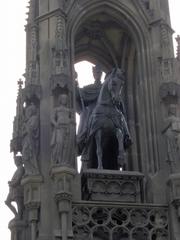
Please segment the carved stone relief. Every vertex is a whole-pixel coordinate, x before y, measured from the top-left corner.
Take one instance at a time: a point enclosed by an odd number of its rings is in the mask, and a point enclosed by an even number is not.
[[[115,227],[112,232],[112,239],[115,240],[121,239],[125,240],[129,240],[130,237],[128,229],[124,227]]]
[[[164,136],[166,141],[167,155],[167,161],[170,167],[171,174],[172,173],[174,173],[178,171],[178,164],[180,153],[180,119],[177,115],[177,106],[173,104],[170,104],[168,110],[168,115],[164,121],[164,126],[162,132]]]
[[[148,229],[140,227],[137,227],[133,229],[132,232],[132,239],[135,240],[148,240],[149,238],[149,234]]]
[[[161,42],[161,45],[163,54],[163,58],[166,59],[173,57],[171,53],[172,47],[171,40],[172,42],[171,38],[172,38],[173,31],[167,23],[163,20],[162,21],[160,25]]]
[[[51,88],[53,92],[53,93],[59,90],[60,92],[59,88],[71,90],[70,83],[68,55],[68,50],[66,42],[66,19],[64,14],[60,12],[56,18],[56,23],[55,42],[55,46],[52,50],[52,75],[50,80],[51,82]]]
[[[139,227],[146,226],[148,222],[148,216],[147,212],[141,209],[135,209],[137,210],[133,210],[130,212],[130,216],[131,222],[134,226]]]
[[[180,60],[180,36],[179,34],[176,38],[177,44],[177,48],[176,57],[179,62]]]
[[[150,0],[139,0],[139,2],[143,7],[145,10],[145,11],[150,18],[153,18],[154,14],[154,9],[152,9]]]
[[[86,226],[75,226],[73,230],[74,238],[74,240],[82,240],[86,239],[88,240],[92,239],[90,237],[90,231],[88,227]]]
[[[163,101],[168,104],[173,103],[177,103],[177,99],[180,98],[180,85],[178,83],[174,82],[165,82],[167,83],[163,83],[160,88],[160,96]],[[174,102],[170,101],[173,99],[174,99]]]
[[[124,173],[122,171],[120,175],[118,171],[108,171],[104,170],[102,173],[102,171],[94,170],[90,169],[92,170],[83,171],[82,178],[82,196],[84,200],[102,200],[111,201],[113,200],[123,202],[139,202],[143,201],[143,195],[144,195],[142,187],[143,175],[139,174],[131,176],[132,175],[127,175]],[[118,175],[114,174],[117,173]]]
[[[15,215],[15,219],[22,220],[23,216],[24,205],[23,200],[23,186],[21,185],[21,181],[25,173],[22,161],[22,157],[20,156],[14,156],[14,160],[17,168],[11,180],[11,181],[8,182],[9,186],[9,192],[6,200],[5,203]],[[12,202],[16,202],[17,206],[17,210],[12,204]]]
[[[68,104],[68,96],[65,94],[61,94],[59,97],[59,102],[58,106],[54,108],[51,118],[51,122],[53,126],[53,130],[51,142],[51,156],[52,164],[64,166],[66,166],[70,165],[70,160],[68,157],[68,153],[70,152],[72,135],[71,137],[71,135],[72,111],[69,109]]]
[[[175,81],[174,80],[174,59],[172,58],[163,58],[165,59],[160,59],[160,70],[161,78],[162,82],[167,82],[167,83]]]
[[[74,206],[72,215],[73,217],[73,230],[75,239],[82,239],[81,236],[88,238],[86,239],[111,240],[118,240],[120,239],[127,240],[131,239],[136,240],[152,240],[159,239],[168,240],[168,227],[167,214],[168,210],[165,208],[158,208],[148,207],[150,208],[140,207],[136,208],[130,207],[124,207],[100,206],[96,206],[91,204],[85,205],[78,204]]]
[[[25,77],[26,79],[25,85],[31,85],[31,84],[35,85],[39,85],[39,57],[38,53],[39,47],[39,29],[38,25],[34,22],[30,23],[32,24],[27,25],[26,30],[30,40],[30,47],[27,62]]]

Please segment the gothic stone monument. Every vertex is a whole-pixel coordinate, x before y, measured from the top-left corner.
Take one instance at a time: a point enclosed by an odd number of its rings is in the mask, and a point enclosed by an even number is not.
[[[9,184],[9,193],[5,202],[15,216],[10,222],[11,240],[120,240],[180,240],[180,234],[180,77],[180,36],[177,37],[178,48],[176,57],[173,56],[172,31],[170,23],[168,0],[64,0],[29,0],[29,13],[26,27],[27,41],[25,82],[18,81],[19,87],[11,148],[17,168]],[[94,64],[93,71],[95,82],[81,89],[78,85],[78,74],[75,73],[74,64],[83,60],[87,60]],[[76,112],[80,114],[81,121],[77,135],[75,116]],[[82,166],[81,173],[77,172],[77,156],[81,156]],[[100,79],[103,70],[106,74],[104,82]],[[12,202],[17,203],[17,208],[13,207]]]

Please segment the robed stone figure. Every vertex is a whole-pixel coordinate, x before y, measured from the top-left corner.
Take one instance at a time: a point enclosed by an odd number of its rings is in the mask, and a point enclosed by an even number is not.
[[[24,119],[22,129],[22,159],[24,164],[25,170],[25,175],[38,175],[39,173],[38,157],[39,153],[39,116],[37,107],[36,107],[33,103],[27,106],[26,105]]]
[[[69,166],[71,164],[70,161],[69,152],[71,152],[72,144],[72,138],[73,140],[72,133],[72,123],[72,111],[69,109],[68,104],[68,95],[66,94],[61,94],[59,97],[58,102],[58,106],[55,107],[51,115],[51,121],[53,128],[52,136],[51,141],[51,161],[53,165]]]
[[[164,134],[166,142],[167,152],[167,160],[170,166],[171,173],[174,173],[178,171],[178,167],[180,158],[180,119],[177,115],[177,108],[175,104],[170,104],[168,111],[168,115],[164,122],[164,126],[162,132]]]

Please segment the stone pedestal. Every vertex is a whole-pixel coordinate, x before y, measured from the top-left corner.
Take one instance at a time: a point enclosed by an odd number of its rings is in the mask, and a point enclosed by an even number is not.
[[[24,240],[25,238],[25,227],[27,226],[26,222],[21,220],[15,219],[14,219],[10,221],[8,226],[11,232],[11,240]]]
[[[58,229],[54,229],[54,239],[59,240],[66,240],[73,239],[72,224],[72,189],[74,177],[76,175],[76,171],[73,169],[67,167],[63,167],[53,166],[51,170],[51,176],[54,182],[55,187],[54,196],[55,202],[56,202],[60,220],[60,228]]]
[[[168,181],[169,191],[169,198],[170,202],[177,210],[177,215],[179,219],[180,222],[180,174],[171,174]]]
[[[31,238],[29,239],[34,240],[38,239],[37,238],[37,234],[38,228],[37,230],[37,225],[39,221],[39,215],[41,199],[40,195],[41,185],[43,181],[43,180],[42,176],[38,175],[36,176],[28,176],[23,179],[22,182],[21,182],[24,187],[24,204],[26,209],[28,213],[28,221],[30,226]]]
[[[138,172],[117,171],[111,170],[102,170],[90,169],[82,172],[81,180],[82,182],[82,196],[83,200],[102,201],[111,201],[126,202],[130,202],[139,203],[144,201],[144,185],[143,183],[144,175]]]

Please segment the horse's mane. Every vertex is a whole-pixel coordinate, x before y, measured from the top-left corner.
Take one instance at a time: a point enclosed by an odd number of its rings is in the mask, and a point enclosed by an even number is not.
[[[98,101],[96,102],[100,103],[109,101],[109,98],[111,98],[110,104],[112,101],[112,91],[113,79],[117,79],[114,81],[116,81],[120,80],[118,81],[120,82],[125,80],[124,73],[120,68],[114,68],[108,73],[107,73],[104,81],[101,88],[98,99]],[[117,87],[120,86],[119,83]]]

